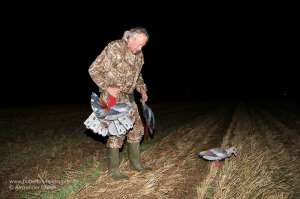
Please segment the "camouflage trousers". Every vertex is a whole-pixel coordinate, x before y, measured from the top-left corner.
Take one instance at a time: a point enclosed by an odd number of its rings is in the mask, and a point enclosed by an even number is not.
[[[124,101],[122,102],[130,101],[133,106],[133,115],[131,115],[131,118],[134,122],[133,128],[128,131],[126,135],[127,139],[127,142],[132,143],[140,142],[144,134],[144,126],[142,121],[140,117],[137,105],[134,101],[134,98],[133,100],[128,98],[127,96],[122,96],[117,100],[120,101]],[[125,136],[109,136],[106,146],[109,148],[122,148],[124,140],[125,140]]]

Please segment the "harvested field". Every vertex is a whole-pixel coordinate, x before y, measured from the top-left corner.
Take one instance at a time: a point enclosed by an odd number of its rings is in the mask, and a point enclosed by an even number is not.
[[[300,198],[300,162],[299,131],[297,127],[300,120],[298,112],[292,112],[285,106],[277,104],[251,103],[222,103],[203,102],[186,105],[180,104],[171,107],[163,104],[152,105],[157,121],[157,131],[153,138],[142,141],[142,160],[145,165],[150,166],[153,170],[146,173],[138,173],[130,169],[125,145],[122,152],[123,160],[120,166],[121,171],[129,175],[129,181],[113,181],[107,171],[107,158],[104,138],[97,137],[84,129],[81,122],[89,115],[89,106],[40,107],[35,109],[18,109],[13,111],[7,108],[1,112],[1,137],[3,145],[1,147],[2,158],[1,165],[1,198],[68,198],[72,199],[97,198],[214,198],[222,199],[245,198]],[[196,155],[200,151],[215,147],[229,147],[234,146],[238,148],[238,155],[225,160],[220,168],[215,167],[211,162],[201,159]],[[16,188],[16,183],[20,184],[23,179],[37,179],[47,183],[47,179],[58,179],[63,180],[63,184],[55,184],[54,188],[46,190],[45,188],[23,190]],[[42,111],[45,114],[43,118],[39,117]]]

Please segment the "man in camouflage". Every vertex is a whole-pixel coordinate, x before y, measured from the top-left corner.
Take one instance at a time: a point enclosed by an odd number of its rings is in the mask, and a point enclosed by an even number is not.
[[[144,63],[143,54],[141,48],[145,46],[149,38],[148,32],[144,28],[138,27],[125,32],[122,39],[113,41],[108,44],[92,64],[89,68],[89,73],[93,81],[96,83],[100,90],[100,97],[104,102],[109,95],[115,97],[118,102],[130,102],[133,106],[133,113],[130,118],[134,121],[134,127],[127,133],[128,151],[129,158],[132,168],[138,171],[144,171],[150,169],[143,166],[142,167],[140,155],[140,142],[144,133],[144,128],[138,110],[136,103],[134,102],[133,95],[134,90],[138,91],[141,95],[141,100],[145,102],[148,98],[147,93],[147,88],[142,78],[141,70]],[[125,136],[117,137],[119,136],[109,136],[106,147],[107,146],[109,150],[109,171],[111,176],[115,179],[128,179],[128,176],[120,173],[119,166],[120,161],[119,154],[119,149],[122,147]]]

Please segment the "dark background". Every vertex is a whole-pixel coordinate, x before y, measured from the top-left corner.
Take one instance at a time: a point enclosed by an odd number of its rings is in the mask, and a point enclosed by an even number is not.
[[[148,29],[150,36],[149,42],[144,49],[145,64],[142,71],[146,83],[149,89],[149,102],[158,102],[162,100],[200,99],[207,98],[232,99],[268,97],[272,98],[283,97],[298,98],[298,76],[297,69],[299,65],[298,58],[298,24],[294,5],[209,5],[174,4],[164,5],[147,3],[131,5],[106,5],[102,3],[86,5],[71,3],[66,5],[50,3],[36,4],[19,4],[2,7],[1,40],[2,55],[1,62],[1,103],[23,103],[27,104],[48,103],[88,103],[92,91],[98,91],[88,74],[88,68],[107,43],[113,40],[121,38],[124,31],[136,26],[143,26]]]

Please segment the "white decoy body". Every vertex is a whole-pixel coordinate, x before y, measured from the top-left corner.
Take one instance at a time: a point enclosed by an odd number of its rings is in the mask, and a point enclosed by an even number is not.
[[[230,157],[233,153],[236,157],[237,153],[237,149],[235,147],[231,147],[227,149],[219,148],[215,148],[200,152],[198,155],[200,155],[198,156],[207,160],[216,161],[223,160]]]

